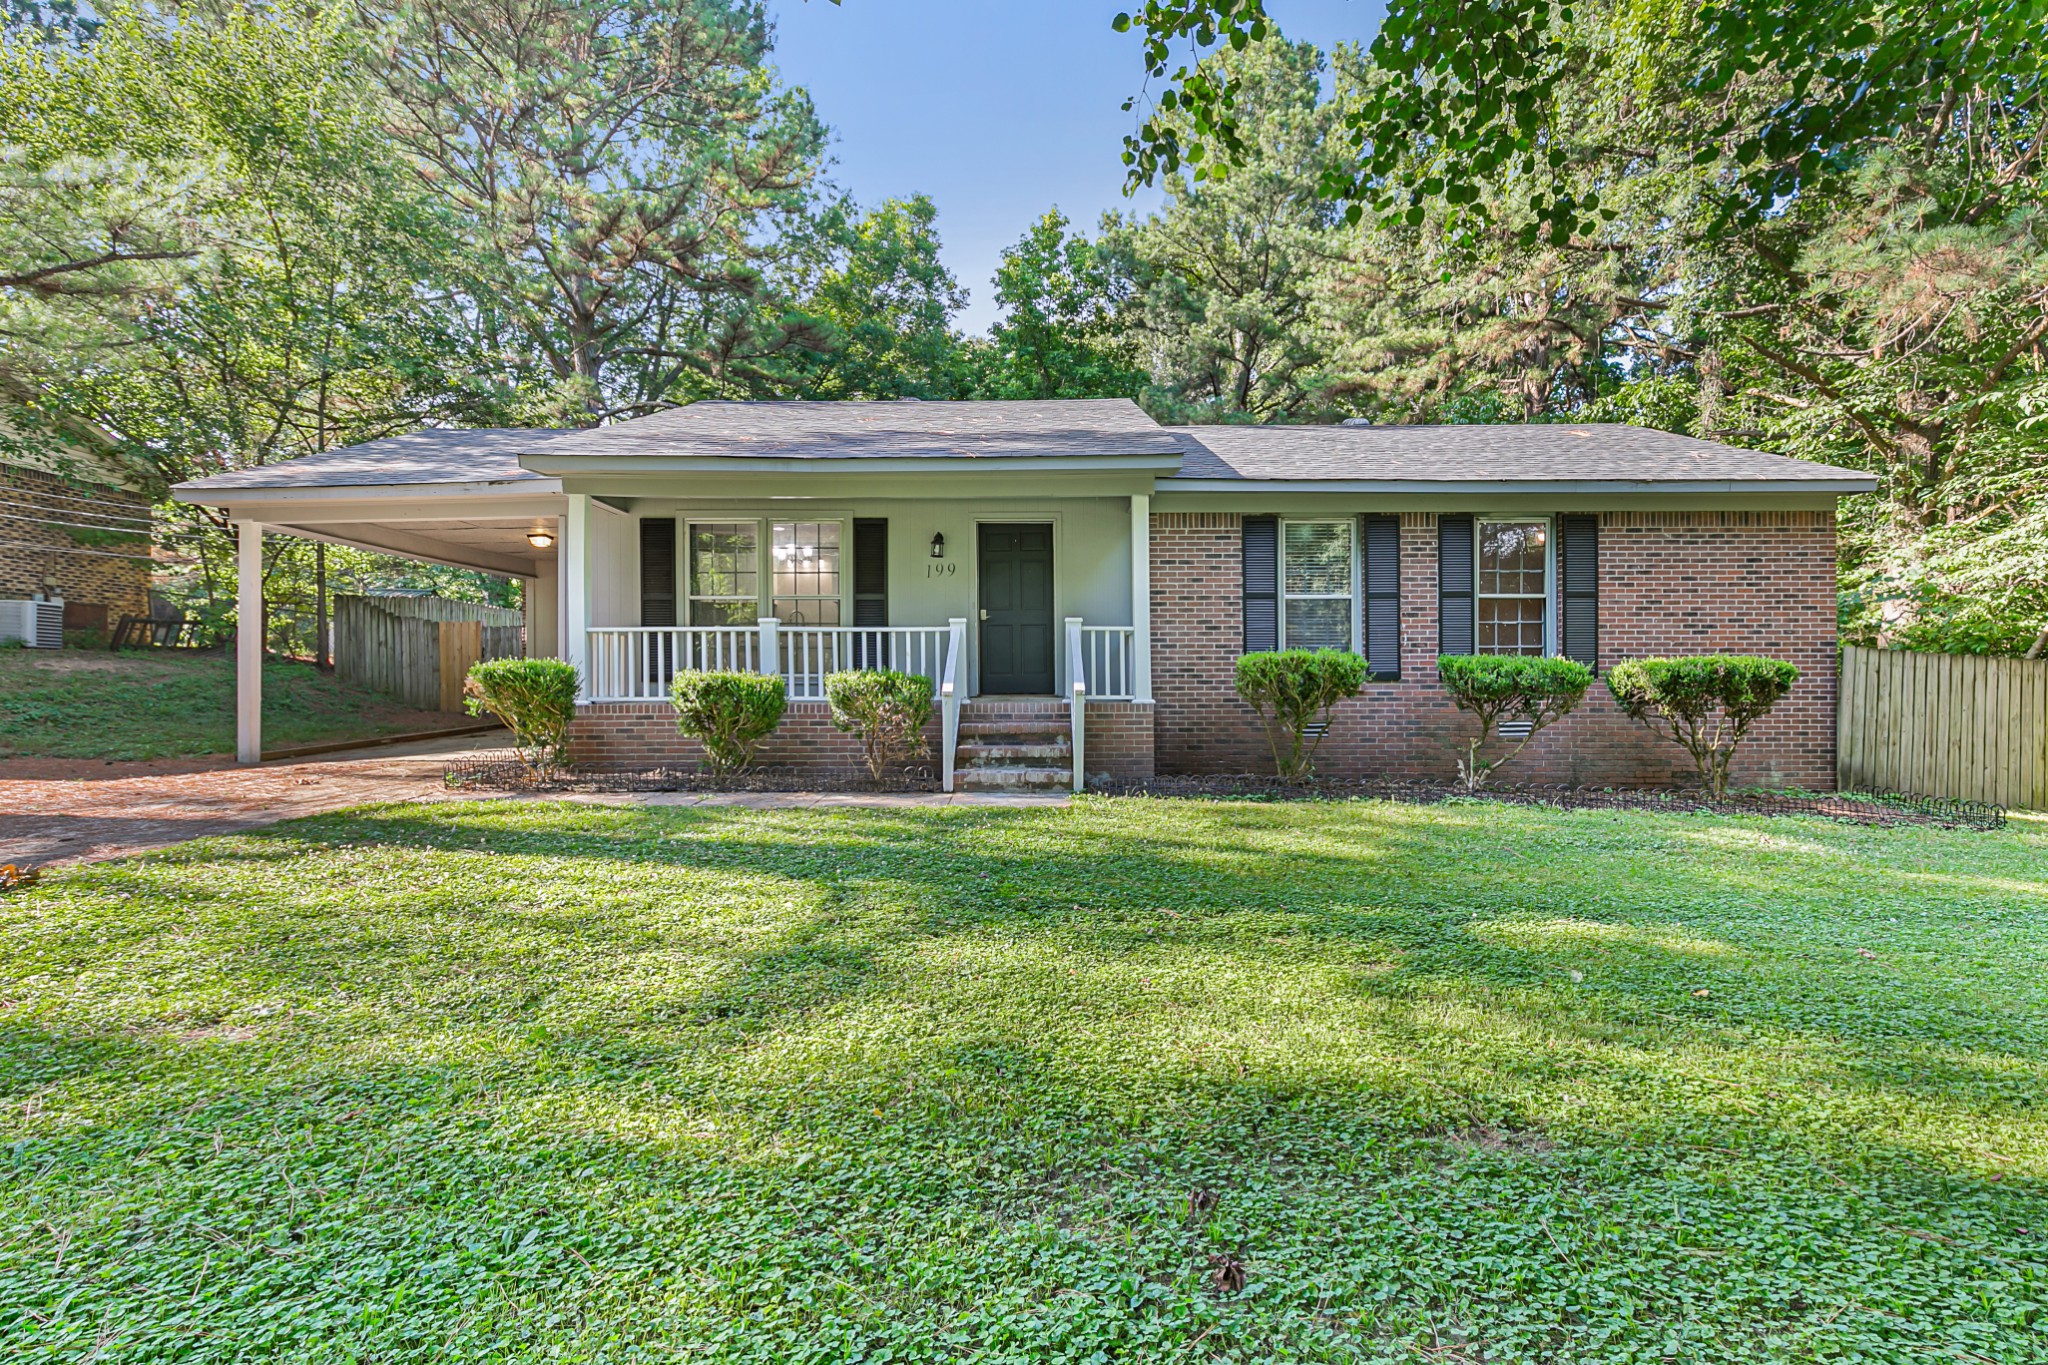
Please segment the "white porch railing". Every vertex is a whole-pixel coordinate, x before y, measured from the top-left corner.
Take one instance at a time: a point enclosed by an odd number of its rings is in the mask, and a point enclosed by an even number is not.
[[[1085,723],[1089,686],[1086,671],[1083,639],[1085,630],[1081,618],[1066,618],[1067,652],[1069,675],[1067,689],[1070,712],[1072,767],[1072,789],[1078,793],[1085,789]]]
[[[778,632],[778,670],[785,680],[788,700],[824,700],[824,679],[832,673],[851,669],[882,668],[928,678],[937,696],[945,673],[950,633],[949,626],[858,627],[782,626]]]
[[[949,622],[946,661],[939,688],[942,711],[942,751],[941,760],[942,790],[952,792],[955,788],[956,759],[965,679],[964,659],[967,622],[965,618],[954,618]]]
[[[587,630],[586,700],[593,703],[667,701],[674,674],[689,669],[755,672],[782,676],[790,701],[824,699],[824,679],[833,672],[857,668],[888,668],[930,679],[942,711],[943,749],[938,758],[944,790],[953,791],[961,711],[968,689],[966,618],[954,618],[943,626],[837,627],[811,626],[787,627],[770,617],[750,626],[604,627]],[[1066,618],[1066,694],[1071,714],[1074,790],[1085,786],[1085,713],[1088,700],[1131,700],[1138,686],[1137,637],[1133,626],[1085,626],[1080,618]]]
[[[595,702],[666,701],[674,673],[686,670],[759,672],[762,655],[762,634],[753,626],[717,626],[713,627],[610,627],[589,629],[586,688],[588,700]]]
[[[951,655],[957,651],[954,626],[826,627],[787,627],[770,617],[753,626],[605,627],[588,630],[587,699],[593,702],[666,701],[675,672],[694,669],[769,673],[783,676],[789,700],[823,700],[826,675],[855,668],[887,668],[931,679],[937,696]]]
[[[1089,698],[1098,701],[1134,699],[1137,695],[1136,630],[1128,626],[1091,626],[1083,624],[1079,628],[1078,643],[1070,632],[1069,649],[1079,655]]]

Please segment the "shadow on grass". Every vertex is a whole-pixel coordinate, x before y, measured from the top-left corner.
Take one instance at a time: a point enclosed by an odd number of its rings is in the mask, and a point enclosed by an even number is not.
[[[1347,1093],[1386,1119],[1442,1130],[1475,1123],[1538,1127],[1576,1076],[1636,1066],[1668,1089],[1674,1067],[1742,1086],[1892,1093],[2021,1125],[2045,1069],[2037,1029],[1927,997],[1911,979],[1870,970],[1845,987],[1797,951],[1780,958],[1689,926],[1598,919],[1578,879],[1504,881],[1462,845],[1476,816],[1422,824],[1365,808],[1307,849],[1287,808],[1214,806],[1170,833],[1091,828],[1060,813],[998,811],[779,813],[555,807],[544,830],[513,805],[387,808],[302,821],[107,873],[217,925],[208,967],[231,996],[272,995],[349,1017],[355,1029],[426,1030],[452,1050],[532,1046],[636,1077],[685,1056],[863,1045],[922,1032],[969,1058],[1007,1049],[1042,1083],[1081,1026],[1164,1050],[1113,1099],[1137,1119],[1191,1103],[1240,1102],[1244,1094]],[[193,886],[194,868],[294,867],[306,852],[351,849],[353,870],[253,918],[246,900]],[[1356,1038],[1314,1039],[1325,1023],[1263,999],[1262,973],[1303,975],[1315,1000],[1390,1048],[1442,1054],[1377,1068],[1338,1054]],[[1748,897],[1752,868],[1694,869],[1685,886],[1695,905]],[[958,986],[959,1002],[902,1001],[921,975],[972,969],[992,984]],[[858,1056],[832,1082],[888,1101],[913,1066],[893,1060],[865,1086]],[[419,854],[482,860],[480,877],[440,888]],[[1823,1147],[1788,1110],[1731,1122]],[[666,907],[734,897],[722,923],[676,925]],[[1536,1091],[1513,1101],[1486,1076],[1487,1057]],[[978,1011],[977,1042],[959,1045],[948,1009]],[[1290,1046],[1305,1054],[1268,1067],[1261,1052]],[[330,919],[336,905],[360,901],[375,913]],[[1904,1141],[1894,1155],[1923,1163],[1929,1153]],[[414,994],[397,1001],[383,988],[402,976]],[[1182,1020],[1208,1007],[1208,1036]],[[775,1102],[826,1113],[829,1099]]]
[[[1592,1358],[1591,1333],[1641,1333],[1645,1360],[1683,1324],[1709,1320],[1717,1343],[1839,1331],[1851,1298],[1882,1303],[1882,1330],[1939,1335],[1963,1311],[2024,1324],[2041,1257],[2010,1228],[2037,1226],[2048,1185],[2025,1169],[1994,1182],[1929,1134],[1867,1120],[1920,1109],[1976,1142],[2038,1131],[2039,998],[1994,1017],[1965,991],[1865,962],[1802,921],[1774,945],[1753,935],[1760,869],[1736,850],[1672,873],[1649,825],[1624,870],[1573,821],[1515,816],[1523,846],[1470,819],[1359,807],[1321,815],[1206,807],[1153,823],[1100,812],[655,812],[514,805],[378,808],[65,875],[0,915],[36,1013],[0,1014],[0,1071],[15,1102],[0,1185],[36,1214],[0,1252],[0,1282],[51,1324],[143,1324],[153,1345],[260,1355],[269,1339],[231,1320],[236,1302],[292,1305],[282,1338],[361,1357],[510,1358],[536,1325],[586,1316],[608,1349],[662,1328],[654,1348],[756,1337],[762,1355],[839,1330],[819,1358],[856,1359],[893,1331],[1009,1359],[1038,1358],[1086,1305],[1105,1305],[1077,1335],[1111,1358],[1357,1359],[1407,1322],[1459,1322],[1501,1359]],[[1219,1296],[1204,1278],[1217,1255],[1249,1263],[1258,1292]],[[1182,1311],[1160,1350],[1118,1336]],[[1817,912],[1859,893],[1854,869]],[[1502,1346],[1528,1322],[1535,1346]]]

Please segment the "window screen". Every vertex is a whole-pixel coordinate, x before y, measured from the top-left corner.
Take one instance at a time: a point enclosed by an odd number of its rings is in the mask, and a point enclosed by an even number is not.
[[[1282,524],[1282,587],[1285,648],[1352,650],[1355,576],[1354,522],[1348,521],[1289,521]]]
[[[841,524],[836,521],[824,522],[774,523],[771,534],[773,562],[773,614],[785,625],[838,625],[841,621]]]
[[[759,617],[758,523],[692,523],[689,528],[689,612],[692,625],[752,625]]]
[[[1547,644],[1549,522],[1545,520],[1515,521],[1480,521],[1477,539],[1477,652],[1481,654],[1543,655]]]

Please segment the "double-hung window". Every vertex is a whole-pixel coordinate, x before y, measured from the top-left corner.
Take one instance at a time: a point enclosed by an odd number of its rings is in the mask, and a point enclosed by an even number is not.
[[[1549,645],[1550,522],[1546,519],[1481,519],[1476,524],[1476,651],[1485,655],[1544,655]]]
[[[843,524],[839,521],[775,522],[738,520],[688,522],[686,537],[688,621],[691,625],[752,625],[763,616],[772,615],[786,625],[837,625],[843,622],[842,563]]]
[[[759,523],[749,522],[691,522],[688,527],[689,624],[696,625],[753,625],[760,617],[759,564]]]
[[[786,625],[838,625],[841,621],[841,522],[826,522],[772,523],[772,614]]]
[[[1282,643],[1284,648],[1354,650],[1357,610],[1357,564],[1355,522],[1350,519],[1333,520],[1290,520],[1281,522],[1280,569]]]

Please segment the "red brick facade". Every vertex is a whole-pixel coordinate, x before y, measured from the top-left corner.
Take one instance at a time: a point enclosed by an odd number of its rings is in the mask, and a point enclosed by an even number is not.
[[[1737,756],[1736,781],[1827,789],[1834,785],[1836,551],[1834,517],[1828,512],[1611,512],[1600,514],[1599,571],[1600,665],[1655,654],[1742,652],[1790,659],[1802,672],[1792,695],[1754,731]],[[1153,663],[1158,770],[1167,773],[1270,770],[1270,752],[1255,716],[1234,694],[1232,676],[1242,631],[1240,525],[1234,513],[1161,513],[1152,517]],[[1402,679],[1368,685],[1362,696],[1338,707],[1317,761],[1320,772],[1343,777],[1449,778],[1471,725],[1437,686],[1437,531],[1434,513],[1402,515],[1401,577]],[[1502,775],[1503,781],[1664,786],[1686,779],[1691,768],[1682,751],[1621,715],[1603,686],[1596,684],[1579,710],[1547,730]]]
[[[1836,543],[1833,514],[1823,511],[1739,512],[1603,512],[1599,514],[1599,666],[1646,655],[1740,652],[1790,659],[1802,673],[1792,695],[1745,741],[1734,773],[1738,782],[1826,789],[1834,785]],[[1243,645],[1241,523],[1237,513],[1155,513],[1151,554],[1154,705],[1093,702],[1088,708],[1085,760],[1087,772],[1139,780],[1160,773],[1270,772],[1271,750],[1253,712],[1234,696],[1233,667]],[[1408,512],[1401,517],[1401,680],[1377,683],[1337,709],[1317,760],[1319,771],[1338,778],[1450,779],[1473,723],[1449,702],[1434,678],[1438,641],[1436,514]],[[1502,775],[1502,781],[1586,785],[1672,785],[1691,777],[1684,752],[1621,715],[1603,685],[1596,683],[1579,710],[1544,732]],[[601,766],[697,765],[702,750],[676,732],[672,710],[663,703],[592,705],[581,709],[570,740],[576,762]],[[842,777],[863,772],[858,741],[833,729],[823,702],[798,702],[760,752],[760,764]],[[966,702],[965,717],[996,718],[1005,706],[1064,712],[1063,702]],[[935,716],[927,735],[936,756],[942,730]]]
[[[595,767],[697,767],[704,755],[700,744],[679,734],[673,709],[665,703],[607,703],[581,706],[570,734],[571,760],[577,764]],[[825,702],[790,703],[776,732],[763,744],[756,761],[761,767],[788,768],[841,780],[866,774],[859,739],[834,729]],[[1084,756],[1088,771],[1130,780],[1153,776],[1152,708],[1136,703],[1097,703],[1088,704]],[[1064,702],[1049,698],[1043,702],[964,702],[962,720],[997,717],[1018,708],[1067,714]],[[942,720],[936,712],[925,733],[935,769],[942,737]]]

